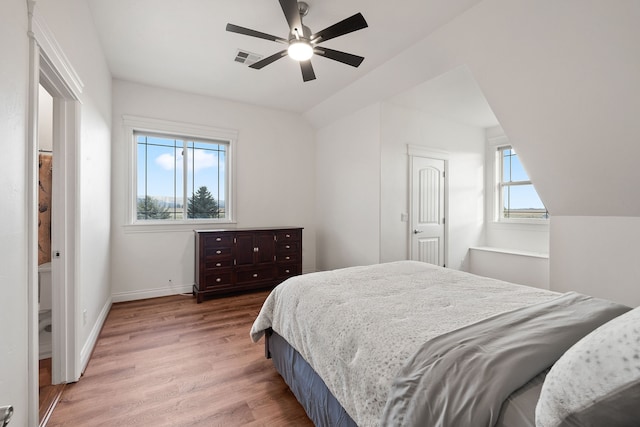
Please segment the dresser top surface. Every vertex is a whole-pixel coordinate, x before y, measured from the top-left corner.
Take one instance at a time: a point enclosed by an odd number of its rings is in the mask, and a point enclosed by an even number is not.
[[[246,231],[264,231],[287,230],[302,230],[304,227],[288,226],[281,227],[258,227],[236,228],[224,228],[216,229],[198,230],[194,230],[195,233],[204,233],[223,232]]]

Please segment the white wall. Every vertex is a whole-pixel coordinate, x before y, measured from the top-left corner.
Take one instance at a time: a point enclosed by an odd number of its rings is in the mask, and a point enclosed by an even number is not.
[[[81,321],[78,334],[85,361],[91,352],[90,340],[95,340],[105,313],[111,302],[110,240],[111,190],[111,76],[93,25],[93,20],[86,2],[82,0],[61,0],[53,2],[37,2],[38,15],[50,29],[58,44],[84,85],[81,96],[80,145],[77,149],[79,166],[76,193],[78,204],[76,231],[77,275],[76,280],[77,292],[80,296],[80,311],[86,310],[86,322]]]
[[[318,130],[317,147],[318,268],[322,270],[406,259],[408,258],[408,222],[401,221],[401,214],[408,213],[408,194],[409,182],[407,144],[447,153],[449,176],[449,202],[447,265],[453,268],[466,270],[468,266],[467,248],[482,243],[484,211],[484,130],[443,119],[430,114],[385,103],[371,105]]]
[[[27,280],[27,190],[26,149],[28,68],[29,58],[27,9],[25,0],[3,0],[0,4],[0,51],[3,57],[0,69],[0,93],[2,97],[0,104],[0,144],[3,153],[0,159],[0,197],[2,209],[2,220],[0,226],[0,269],[0,289],[2,293],[0,300],[0,333],[2,337],[0,348],[0,406],[12,404],[15,410],[12,425],[27,426],[28,399],[27,394],[28,381]]]
[[[469,272],[483,276],[536,287],[544,289],[549,289],[549,259],[548,255],[542,254],[534,254],[530,252],[520,252],[516,250],[505,250],[487,247],[476,247],[469,250]]]
[[[401,213],[408,213],[409,159],[407,152],[408,144],[446,153],[448,158],[448,208],[447,229],[448,233],[447,266],[455,269],[468,270],[467,252],[469,247],[483,243],[484,211],[484,129],[458,123],[427,113],[401,107],[388,103],[383,103],[382,118],[382,149],[380,161],[381,165],[381,261],[403,260],[408,258],[408,229],[409,223],[400,221]]]
[[[486,227],[486,246],[497,248],[511,249],[515,251],[526,251],[536,253],[545,254],[549,254],[549,242],[550,230],[549,225],[553,220],[552,218],[547,224],[541,225],[526,223],[516,224],[512,223],[508,224],[492,221],[488,219]]]
[[[128,181],[127,156],[130,140],[123,128],[123,114],[236,130],[238,134],[236,158],[237,223],[229,227],[292,226],[303,226],[303,272],[311,272],[316,270],[315,203],[313,190],[315,184],[314,142],[312,129],[300,115],[257,107],[245,104],[115,80],[113,86],[113,153],[112,196],[113,202],[112,221],[112,272],[113,292],[115,301],[143,298],[191,291],[191,286],[194,282],[194,243],[193,226],[176,227],[175,231],[142,230],[138,227],[127,227],[125,223]],[[199,229],[222,228],[219,224],[198,227]]]
[[[640,156],[640,119],[640,59],[635,41],[640,39],[640,2],[629,0],[606,2],[597,0],[533,1],[485,0],[383,65],[304,114],[315,126],[322,127],[367,105],[408,89],[463,64],[470,70],[507,135],[526,163],[528,172],[553,219],[550,238],[552,248],[562,239],[571,239],[563,247],[577,247],[583,241],[571,233],[570,220],[554,223],[562,216],[592,216],[594,224],[600,226],[599,216],[640,216],[640,198],[635,196],[640,176],[637,160]],[[604,270],[615,264],[621,276],[632,277],[636,272],[633,265],[620,264],[611,252],[600,250],[597,256],[591,255],[583,261]],[[640,288],[631,289],[618,284],[603,284],[594,277],[585,277],[590,287],[614,298],[620,290],[630,299],[640,298]],[[552,258],[559,255],[557,249],[551,251],[551,287],[572,286],[561,282],[573,274],[574,263],[560,263]],[[632,236],[640,229],[635,222],[628,231]]]
[[[553,219],[551,226],[552,235],[550,253],[551,288],[555,290],[562,291],[573,290],[587,294],[616,301],[631,306],[640,306],[640,264],[639,259],[640,217],[597,217],[563,216]]]
[[[349,266],[374,264],[380,262],[380,120],[381,108],[380,104],[374,104],[354,113],[318,130],[316,137],[316,148],[315,155],[317,179],[316,183],[317,253],[318,270],[327,270]]]
[[[38,149],[40,150],[51,151],[53,147],[53,143],[52,139],[53,133],[53,97],[41,86],[39,87],[38,108]]]

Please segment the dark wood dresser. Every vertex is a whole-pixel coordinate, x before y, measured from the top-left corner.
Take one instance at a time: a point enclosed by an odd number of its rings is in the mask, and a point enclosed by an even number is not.
[[[192,290],[199,304],[206,295],[221,295],[253,290],[272,288],[289,277],[302,274],[302,227],[284,227],[278,228],[200,230],[195,230],[195,283]]]

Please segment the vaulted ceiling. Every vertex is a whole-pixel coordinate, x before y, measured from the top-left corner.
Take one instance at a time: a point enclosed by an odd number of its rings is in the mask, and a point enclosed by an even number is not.
[[[269,41],[245,36],[225,31],[226,24],[231,23],[282,37],[287,35],[287,23],[277,0],[111,0],[88,0],[110,69],[115,78],[279,109],[304,113],[397,55],[476,4],[480,0],[407,0],[402,3],[360,0],[307,0],[310,10],[303,22],[315,32],[358,12],[362,13],[369,24],[368,28],[336,38],[325,43],[326,47],[364,56],[365,60],[358,69],[319,56],[311,59],[318,79],[303,83],[299,65],[289,58],[284,58],[260,70],[255,70],[234,61],[238,49],[260,55],[267,56],[282,50],[282,45]],[[436,94],[440,99],[447,90],[457,87],[448,107],[455,113],[460,105],[483,104],[484,112],[469,112],[471,117],[492,115],[480,92],[468,81],[461,86],[451,79],[469,77],[458,74],[442,81],[445,87],[433,83],[420,89],[423,93],[405,94],[395,101],[419,108],[427,94]],[[466,121],[466,115],[458,114],[457,120]]]
[[[451,119],[472,124],[469,114],[459,114],[479,95],[487,99],[476,104],[490,106],[513,145],[517,148],[542,199],[553,216],[640,216],[640,199],[635,196],[640,175],[636,159],[640,157],[637,139],[640,128],[638,30],[640,3],[636,0],[605,2],[599,0],[527,1],[499,0],[408,0],[402,3],[355,0],[309,0],[311,9],[304,22],[315,32],[359,11],[366,17],[370,27],[329,41],[326,46],[366,57],[358,70],[323,58],[314,58],[317,80],[303,84],[298,65],[285,58],[257,72],[232,61],[238,48],[268,56],[281,48],[274,43],[224,31],[228,22],[284,37],[287,24],[277,0],[88,0],[113,77],[301,113],[314,126],[318,128],[376,102],[387,101],[415,108],[449,110]]]

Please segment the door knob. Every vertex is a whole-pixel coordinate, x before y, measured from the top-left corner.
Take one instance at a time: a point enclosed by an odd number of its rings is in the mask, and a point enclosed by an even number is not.
[[[419,230],[415,229],[413,231],[414,234],[418,234],[423,232],[423,230]]]
[[[10,405],[6,406],[0,407],[0,426],[2,427],[6,427],[10,420],[13,414],[14,410],[12,406]]]

